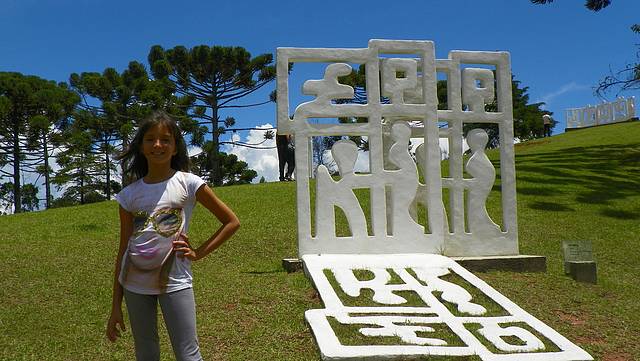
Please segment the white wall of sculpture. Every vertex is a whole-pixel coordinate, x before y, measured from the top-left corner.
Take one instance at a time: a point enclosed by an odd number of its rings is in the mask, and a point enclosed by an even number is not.
[[[452,51],[447,59],[435,59],[433,42],[371,40],[367,49],[329,49],[277,48],[277,89],[278,133],[295,134],[299,254],[378,253],[433,253],[451,256],[518,255],[510,64],[507,52],[482,52]],[[339,168],[339,179],[332,178],[324,166],[318,167],[315,185],[315,198],[312,204],[309,175],[311,139],[320,136],[366,136],[369,143],[369,173],[354,173],[354,165],[358,150],[355,144],[347,139],[337,142],[330,151]],[[482,128],[471,131],[466,139],[473,152],[467,161],[463,160],[463,125],[469,123],[497,124],[500,138],[501,218],[500,224],[487,213],[486,201],[496,182],[496,170],[485,154],[487,134]],[[318,78],[304,81],[303,94],[315,96],[313,100],[290,106],[288,64],[305,62],[328,64]],[[337,100],[354,98],[354,88],[338,82],[338,78],[354,71],[350,64],[365,64],[367,104],[338,104]],[[447,109],[437,110],[436,86],[438,73],[447,78]],[[346,215],[351,236],[336,236],[335,207]],[[449,167],[446,177],[441,174],[440,137],[449,140]],[[310,118],[367,118],[367,123],[333,124],[310,122]],[[425,143],[416,152],[417,165],[408,150],[409,138],[417,136],[417,128]],[[371,213],[365,214],[354,192],[358,189],[368,190]],[[418,205],[426,209],[426,221],[420,224],[416,215]],[[497,100],[497,112],[486,111],[484,106]],[[411,129],[415,122],[421,123],[422,127]]]
[[[627,121],[636,116],[635,107],[635,97],[626,98],[620,97],[611,102],[607,102],[594,106],[589,105],[582,108],[574,108],[565,110],[566,127],[567,129],[588,127],[607,124]]]

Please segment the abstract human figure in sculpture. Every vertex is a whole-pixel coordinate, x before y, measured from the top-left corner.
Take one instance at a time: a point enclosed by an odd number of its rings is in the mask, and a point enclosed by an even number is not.
[[[418,223],[418,204],[421,204],[426,210],[427,206],[426,198],[427,196],[427,186],[419,181],[416,196],[410,207],[410,213],[412,218]],[[415,155],[416,163],[418,171],[419,170],[418,174],[422,176],[425,180],[427,176],[425,167],[424,167],[426,155],[426,149],[423,142],[416,148]]]
[[[388,171],[388,176],[392,185],[391,197],[387,197],[391,204],[387,207],[391,209],[391,221],[389,225],[389,232],[394,235],[394,229],[399,234],[409,236],[414,235],[418,236],[425,233],[422,228],[410,215],[410,207],[415,198],[418,187],[418,175],[416,165],[408,150],[408,146],[410,141],[411,131],[407,124],[402,122],[398,122],[392,125],[391,135],[394,142],[389,151],[389,161],[399,169],[397,170]]]
[[[486,201],[495,181],[495,169],[485,153],[485,148],[488,142],[488,134],[482,129],[472,129],[467,136],[467,142],[472,152],[472,154],[465,166],[466,171],[474,178],[465,180],[467,185],[468,193],[466,211],[467,211],[468,227],[470,232],[479,236],[497,236],[500,232],[500,227],[491,220],[486,209]]]
[[[335,237],[335,221],[334,206],[340,207],[347,218],[352,237],[356,238],[367,237],[367,227],[364,213],[353,191],[357,186],[360,179],[367,176],[359,176],[354,173],[354,168],[357,157],[357,145],[351,140],[340,140],[334,144],[331,150],[332,157],[336,161],[341,178],[338,182],[333,180],[327,168],[323,165],[318,166],[316,177],[316,237],[325,239]]]
[[[412,218],[418,223],[418,214],[417,209],[419,203],[426,209],[428,209],[427,202],[427,185],[419,182],[416,196],[410,207],[410,213]],[[417,167],[419,171],[418,175],[422,174],[423,179],[426,179],[428,175],[425,168],[426,160],[426,148],[424,142],[416,147],[415,156]],[[445,232],[449,232],[446,209],[445,209],[443,200],[440,202],[444,217],[443,227]],[[442,149],[440,149],[440,159],[442,159]]]

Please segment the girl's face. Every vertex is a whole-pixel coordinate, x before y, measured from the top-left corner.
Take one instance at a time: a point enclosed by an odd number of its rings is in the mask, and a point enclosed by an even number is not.
[[[169,128],[163,124],[158,124],[153,126],[145,133],[143,137],[142,152],[147,160],[149,166],[166,166],[171,164],[171,160],[173,155],[177,154],[177,152],[175,140]]]

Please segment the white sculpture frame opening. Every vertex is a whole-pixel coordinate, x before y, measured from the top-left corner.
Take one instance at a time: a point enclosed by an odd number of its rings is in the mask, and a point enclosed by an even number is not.
[[[433,41],[413,41],[371,40],[367,49],[327,49],[277,48],[277,99],[278,133],[295,135],[299,255],[322,254],[434,253],[450,256],[501,256],[518,254],[510,60],[507,52],[483,52],[451,51],[448,59],[436,60]],[[357,150],[354,143],[347,140],[337,142],[331,151],[339,169],[340,179],[334,180],[323,165],[317,170],[315,207],[312,212],[309,175],[311,139],[318,136],[366,136],[369,144],[369,173],[355,174],[353,167]],[[502,220],[499,226],[487,213],[486,200],[495,183],[496,170],[485,154],[486,134],[482,129],[473,130],[467,138],[473,152],[467,162],[463,162],[463,125],[468,123],[497,124],[499,133]],[[323,74],[303,84],[303,93],[317,98],[298,105],[290,118],[289,64],[303,62],[328,63]],[[338,77],[350,74],[353,68],[348,63],[364,64],[366,71],[366,104],[337,104],[335,100],[354,98],[354,88],[338,82]],[[437,72],[446,76],[448,109],[439,110],[436,93]],[[341,208],[347,218],[351,235],[338,237],[335,232],[335,207]],[[316,124],[308,121],[313,118],[350,118],[368,118],[367,123]],[[441,170],[440,138],[447,138],[449,145],[449,174],[443,178]],[[370,196],[369,222],[354,193],[354,189],[368,189]],[[424,145],[417,150],[417,166],[408,150],[409,135],[423,137]],[[415,209],[417,204],[425,205],[427,222],[423,225],[416,222]],[[448,193],[449,213],[444,208],[444,192]],[[495,102],[495,111],[487,111],[485,106]],[[423,171],[424,184],[419,179],[418,168]],[[314,232],[312,234],[312,213],[315,213]],[[417,122],[423,126],[408,128]],[[390,101],[382,103],[381,95]],[[447,127],[439,128],[439,122]]]

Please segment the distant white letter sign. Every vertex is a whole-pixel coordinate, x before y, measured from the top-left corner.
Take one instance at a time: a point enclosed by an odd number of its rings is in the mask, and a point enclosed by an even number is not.
[[[626,98],[620,97],[611,102],[607,102],[594,106],[589,105],[585,107],[568,109],[565,111],[566,119],[566,128],[568,129],[589,127],[607,124],[627,121],[635,117],[635,97]]]
[[[277,48],[277,89],[278,133],[295,135],[299,254],[352,254],[433,253],[451,256],[497,256],[518,254],[510,60],[507,52],[482,52],[452,51],[447,59],[435,60],[433,43],[429,41],[403,41],[371,40],[367,49],[329,49]],[[351,141],[346,139],[336,142],[331,151],[339,171],[339,178],[333,178],[325,166],[318,167],[313,201],[308,174],[312,138],[321,136],[362,136],[368,139],[370,164],[368,174],[353,171],[359,148]],[[501,220],[491,219],[485,204],[496,182],[496,170],[485,154],[488,139],[486,131],[478,127],[469,132],[467,139],[472,153],[467,162],[463,161],[463,127],[467,124],[496,124],[499,134],[500,159],[499,164],[502,213]],[[313,100],[294,105],[296,110],[290,115],[289,84],[289,63],[323,63],[324,72],[303,83],[303,94],[314,96]],[[354,72],[351,64],[364,65],[366,77],[366,104],[349,103],[354,96],[354,87],[340,83],[339,78]],[[417,166],[408,150],[412,130],[410,124],[422,123],[420,136],[425,142],[417,150]],[[447,108],[439,110],[436,87],[438,72],[447,78]],[[336,236],[335,209],[340,209],[346,217],[351,236]],[[446,176],[441,175],[440,137],[449,141],[449,168]],[[359,123],[317,123],[309,120],[325,118],[367,119]],[[370,212],[365,213],[356,195],[356,189],[369,193]],[[420,204],[425,208],[426,220],[419,223],[416,210]],[[444,210],[445,199],[449,206],[449,213]],[[438,123],[447,125],[440,129]]]

